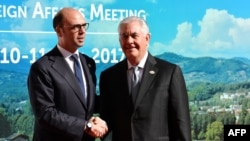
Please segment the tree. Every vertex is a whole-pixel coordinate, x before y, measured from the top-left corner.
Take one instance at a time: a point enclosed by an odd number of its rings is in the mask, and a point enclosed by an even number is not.
[[[245,125],[250,125],[250,113],[248,113],[245,118],[244,121]]]
[[[246,124],[245,121],[245,119],[248,113],[247,108],[248,99],[244,99],[242,102],[242,106],[241,110],[242,110],[239,116],[238,124],[244,124],[242,125]]]
[[[225,125],[231,125],[236,123],[236,118],[234,114],[235,113],[231,113],[226,112],[218,114],[217,118],[216,116],[216,121],[220,121]]]
[[[224,140],[223,135],[223,123],[219,121],[216,121],[210,124],[208,124],[207,128],[206,137],[206,141],[212,141],[210,140],[216,141],[220,141]]]
[[[10,124],[8,118],[6,117],[8,117],[4,109],[5,108],[0,107],[0,126],[1,124],[0,129],[1,132],[0,133],[0,138],[9,136],[11,132]]]

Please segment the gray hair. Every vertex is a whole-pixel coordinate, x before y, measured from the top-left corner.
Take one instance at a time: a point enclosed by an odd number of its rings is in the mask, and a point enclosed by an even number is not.
[[[120,33],[120,32],[122,25],[127,24],[133,21],[138,21],[136,22],[140,23],[141,27],[141,32],[145,34],[148,34],[149,32],[149,28],[145,20],[139,17],[134,16],[130,16],[130,17],[125,18],[119,23],[118,30],[119,35]]]

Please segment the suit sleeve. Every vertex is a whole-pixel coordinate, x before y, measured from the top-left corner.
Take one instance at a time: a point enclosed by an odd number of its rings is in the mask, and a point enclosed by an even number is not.
[[[68,136],[70,136],[73,138],[77,138],[81,139],[83,135],[85,125],[85,121],[84,118],[79,118],[65,113],[65,112],[57,109],[59,108],[55,106],[55,100],[56,102],[57,98],[55,95],[55,85],[57,85],[52,79],[51,75],[49,71],[42,66],[45,64],[33,64],[31,67],[30,73],[28,79],[28,88],[29,92],[30,100],[34,114],[36,118],[36,122],[38,122],[41,127],[52,132]]]
[[[170,133],[171,138],[173,138],[177,140],[190,141],[191,141],[191,137],[190,120],[190,116],[188,100],[188,96],[186,88],[185,82],[181,69],[177,66],[174,71],[173,74],[170,86],[170,92],[171,96],[170,101],[170,114],[171,116],[169,124],[170,123],[171,124]]]

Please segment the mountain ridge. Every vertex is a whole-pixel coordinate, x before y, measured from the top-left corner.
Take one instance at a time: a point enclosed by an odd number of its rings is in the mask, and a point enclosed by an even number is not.
[[[158,57],[164,60],[166,60],[170,62],[178,64],[182,69],[184,75],[187,82],[202,81],[210,82],[229,83],[239,82],[250,81],[250,60],[246,58],[238,57],[227,59],[223,58],[203,57],[192,58],[190,57],[186,57],[172,53],[168,53],[166,52],[162,54],[157,56]]]
[[[230,83],[234,83],[250,81],[250,62],[249,58],[237,57],[227,59],[225,58],[203,57],[191,58],[193,57],[187,57],[173,53],[165,52],[161,54],[156,56],[157,57],[170,62],[176,64],[180,66],[183,72],[185,79],[187,83],[203,81],[201,82],[207,82]],[[15,65],[0,65],[0,75],[6,75],[6,72],[15,73],[20,73],[23,75],[27,75],[30,66],[29,62],[25,62]],[[105,69],[115,64],[109,63],[105,64],[99,63],[96,67],[96,75],[98,79],[101,72]],[[0,80],[1,82],[1,77]]]

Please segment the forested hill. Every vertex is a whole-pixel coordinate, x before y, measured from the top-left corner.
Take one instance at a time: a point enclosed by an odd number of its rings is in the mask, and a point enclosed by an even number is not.
[[[6,103],[19,102],[23,100],[27,100],[28,99],[27,88],[27,74],[23,73],[19,73],[11,71],[8,71],[0,69],[0,103]]]
[[[238,58],[226,59],[222,58],[202,57],[196,58],[184,57],[176,54],[170,53],[165,53],[163,54],[158,56],[158,57],[169,61],[177,64],[180,65],[185,76],[186,81],[189,82],[199,81],[206,82],[231,83],[234,83],[250,81],[250,60],[246,58]]]
[[[250,81],[250,60],[246,58],[242,58],[238,57],[229,59],[221,58],[204,57],[200,57],[196,58],[186,57],[172,53],[168,53],[166,52],[162,54],[157,56],[158,57],[164,60],[177,64],[181,67],[185,77],[185,79],[187,83],[196,82],[207,82],[226,83],[224,84],[232,83],[236,83]],[[99,76],[100,72],[104,69],[112,65],[113,64],[97,64],[97,76]]]
[[[167,60],[170,62],[178,64],[182,69],[187,83],[200,81],[205,82],[234,83],[250,81],[250,59],[238,57],[229,59],[222,58],[202,57],[196,58],[186,57],[172,53],[166,53],[156,56],[162,59]],[[7,65],[11,67],[9,67],[2,65],[0,67],[0,87],[4,87],[6,89],[15,85],[22,85],[23,88],[26,84],[26,79],[28,71],[30,64],[25,62],[17,65]],[[96,72],[98,80],[99,78],[100,72],[113,64],[106,64],[98,63]]]

